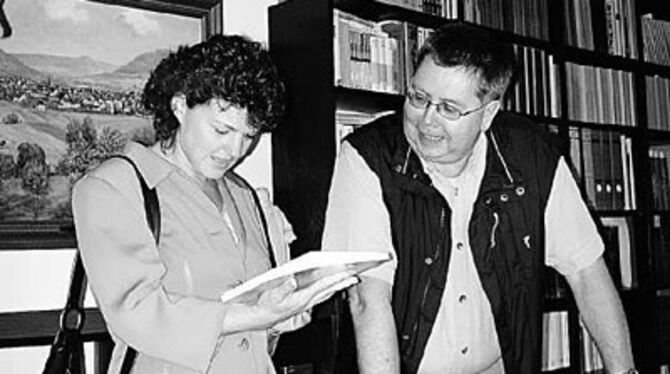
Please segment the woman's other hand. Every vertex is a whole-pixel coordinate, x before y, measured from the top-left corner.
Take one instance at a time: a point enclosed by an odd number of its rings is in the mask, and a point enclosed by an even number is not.
[[[289,278],[278,286],[262,293],[256,305],[238,304],[231,304],[224,322],[224,333],[231,333],[250,330],[265,330],[296,315],[306,312],[314,306],[328,299],[336,292],[352,286],[358,282],[358,278],[347,272],[342,272],[325,277],[302,289],[298,290],[295,278]],[[309,323],[308,319],[303,325]]]

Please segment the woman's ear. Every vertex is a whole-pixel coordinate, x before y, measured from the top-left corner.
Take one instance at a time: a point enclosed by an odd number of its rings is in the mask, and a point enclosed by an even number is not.
[[[170,103],[172,112],[179,122],[183,123],[185,113],[187,108],[186,99],[185,95],[178,93],[173,96]]]
[[[490,126],[495,116],[501,108],[501,104],[500,100],[493,100],[486,105],[482,119],[481,125],[481,129],[484,133]]]

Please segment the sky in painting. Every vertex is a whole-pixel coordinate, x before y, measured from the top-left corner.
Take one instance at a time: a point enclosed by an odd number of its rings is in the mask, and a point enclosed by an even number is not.
[[[183,17],[91,2],[83,0],[6,0],[4,8],[13,29],[13,35],[9,38],[0,40],[0,49],[10,53],[38,53],[76,57],[87,55],[97,60],[117,65],[125,64],[139,54],[156,49],[173,49],[182,44],[191,44],[200,40],[200,19]]]

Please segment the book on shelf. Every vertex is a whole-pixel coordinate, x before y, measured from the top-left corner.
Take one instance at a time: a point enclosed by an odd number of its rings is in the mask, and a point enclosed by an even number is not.
[[[541,365],[542,371],[550,371],[565,368],[570,366],[570,349],[569,330],[568,311],[557,311],[555,312],[547,312],[543,313],[542,333],[542,356]]]
[[[605,247],[605,252],[603,256],[610,272],[611,277],[616,285],[624,289],[631,289],[637,285],[637,277],[635,271],[634,253],[632,251],[633,245],[631,233],[631,228],[632,222],[625,217],[601,217],[602,229],[602,235]]]
[[[670,65],[670,22],[664,20],[654,19],[653,14],[646,14],[641,17],[641,25],[643,45],[643,55],[644,61],[664,65]]]
[[[649,149],[649,159],[651,179],[653,209],[661,211],[666,211],[670,210],[670,160],[667,155],[670,154],[670,145],[660,145],[658,146],[654,146]]]
[[[668,212],[653,213],[650,237],[650,254],[652,266],[651,268],[652,272],[654,284],[657,289],[670,289],[670,263],[670,216]]]
[[[580,318],[580,332],[581,350],[580,348],[582,366],[581,373],[588,374],[605,373],[605,367],[599,350],[593,338]]]
[[[670,130],[670,105],[666,105],[670,100],[670,79],[663,77],[655,76],[651,77],[646,75],[645,80],[647,117],[649,128],[663,130]]]
[[[221,301],[225,303],[231,302],[242,303],[255,303],[263,292],[276,287],[292,277],[296,280],[298,290],[308,287],[317,281],[331,275],[343,272],[355,275],[377,266],[391,259],[390,253],[367,251],[311,251],[258,275],[227,291],[221,295]]]
[[[632,73],[614,69],[575,64],[568,61],[565,65],[567,77],[566,83],[567,97],[567,114],[570,119],[587,122],[633,126],[637,125],[635,105],[635,94]]]

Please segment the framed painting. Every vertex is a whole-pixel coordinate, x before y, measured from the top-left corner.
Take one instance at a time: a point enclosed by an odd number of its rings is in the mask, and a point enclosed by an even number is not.
[[[221,0],[10,0],[4,2],[4,12],[12,31],[10,36],[0,40],[0,249],[72,248],[76,245],[72,220],[70,195],[73,184],[85,173],[110,155],[119,151],[127,141],[154,142],[150,116],[142,109],[141,96],[144,83],[155,65],[165,56],[180,45],[195,43],[222,29]]]

